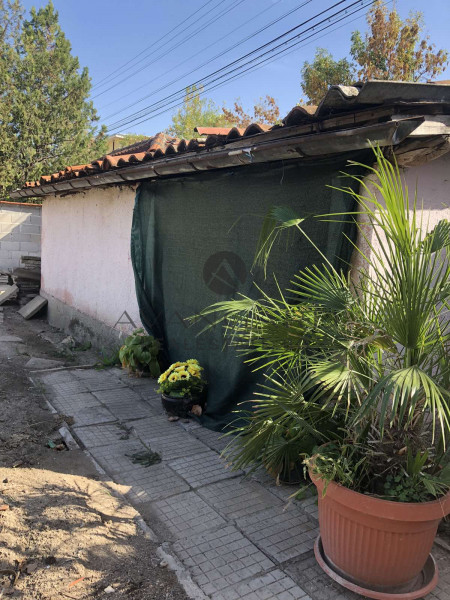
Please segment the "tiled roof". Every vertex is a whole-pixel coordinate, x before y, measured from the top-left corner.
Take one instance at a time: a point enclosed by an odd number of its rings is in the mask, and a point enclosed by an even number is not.
[[[405,113],[409,116],[427,113],[431,108],[438,106],[438,112],[450,113],[450,85],[395,82],[389,81],[371,81],[355,86],[332,86],[318,106],[294,106],[281,123],[272,127],[266,125],[252,124],[245,128],[197,127],[196,131],[201,137],[188,140],[180,139],[161,133],[127,147],[118,149],[89,164],[70,166],[56,173],[41,177],[39,181],[26,182],[24,189],[13,193],[13,197],[28,196],[35,192],[39,195],[88,186],[75,184],[75,180],[101,174],[118,173],[123,169],[146,163],[157,164],[158,159],[165,159],[164,166],[173,158],[180,158],[185,154],[187,162],[190,155],[207,153],[211,157],[221,150],[235,147],[236,143],[247,140],[250,145],[291,138],[294,134],[317,143],[322,132],[338,131],[350,133],[349,129],[358,127],[362,135],[370,135],[362,130],[365,125],[390,122],[392,115]],[[94,185],[117,183],[121,178],[109,175]],[[177,160],[175,164],[180,165],[178,172],[192,172],[197,168],[183,168],[183,160]],[[218,161],[207,168],[219,168],[231,165]],[[157,175],[173,174],[174,170],[158,169]],[[53,185],[74,181],[74,186]],[[298,151],[296,156],[302,156],[302,152]],[[41,185],[47,189],[40,190]]]

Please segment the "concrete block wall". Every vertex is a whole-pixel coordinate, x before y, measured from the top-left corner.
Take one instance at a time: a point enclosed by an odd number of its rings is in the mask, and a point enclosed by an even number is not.
[[[41,205],[0,201],[0,270],[4,270],[11,271],[16,268],[21,266],[20,260],[22,256],[26,255],[31,256],[41,256]]]

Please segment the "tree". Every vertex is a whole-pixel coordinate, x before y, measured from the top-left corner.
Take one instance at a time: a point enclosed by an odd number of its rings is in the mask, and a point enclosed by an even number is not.
[[[411,12],[409,17],[403,21],[395,8],[390,11],[382,2],[378,0],[367,13],[368,32],[363,37],[359,31],[352,32],[350,53],[354,63],[344,58],[336,62],[329,52],[319,48],[312,63],[305,62],[301,71],[303,79],[301,86],[308,99],[308,104],[318,104],[325,94],[329,86],[335,84],[349,85],[356,79],[362,81],[373,79],[408,81],[418,81],[436,78],[444,69],[448,63],[448,51],[441,49],[436,52],[435,45],[430,42],[429,36],[421,37],[424,26],[423,15],[419,12]]]
[[[107,142],[108,145],[107,150],[108,153],[134,144],[138,142],[143,141],[150,138],[148,135],[139,134],[131,133],[126,134],[117,134],[108,137]]]
[[[280,121],[280,111],[275,99],[267,94],[265,97],[260,99],[253,107],[253,112],[249,113],[245,111],[239,99],[234,102],[234,109],[227,109],[225,106],[222,110],[227,120],[234,126],[244,128],[253,123],[273,125]]]
[[[223,112],[218,108],[212,100],[200,97],[203,91],[202,87],[194,85],[186,88],[186,92],[182,107],[173,115],[171,126],[167,129],[167,133],[179,138],[188,139],[199,136],[194,132],[194,128],[198,126],[223,127],[231,126]]]
[[[68,165],[85,163],[104,153],[106,149],[106,139],[103,131],[99,131],[95,124],[98,118],[92,103],[87,99],[91,85],[87,69],[80,70],[78,58],[72,56],[70,43],[62,31],[58,21],[58,15],[51,2],[39,10],[31,9],[29,21],[23,19],[23,11],[18,0],[0,1],[0,139],[1,157],[0,180],[0,196],[5,197],[10,189],[23,185],[25,181],[38,179],[42,174],[55,172]]]
[[[421,37],[424,25],[422,12],[411,12],[409,17],[403,22],[395,8],[389,12],[387,7],[381,2],[376,2],[367,15],[367,20],[369,31],[363,39],[359,31],[355,31],[352,35],[351,55],[359,66],[358,77],[364,80],[372,78],[379,79],[410,81],[415,82],[426,79],[433,79],[443,71],[448,62],[448,52],[441,49],[435,53],[435,45],[431,43],[429,36]]]
[[[353,83],[355,70],[351,62],[344,58],[338,61],[334,60],[330,52],[322,48],[317,48],[314,59],[311,64],[307,61],[304,62],[301,72],[303,80],[301,84],[303,92],[308,97],[307,104],[312,105],[318,105],[331,85],[350,85]]]

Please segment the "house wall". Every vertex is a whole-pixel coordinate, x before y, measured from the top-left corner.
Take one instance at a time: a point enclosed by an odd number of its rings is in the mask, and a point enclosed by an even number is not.
[[[42,212],[42,271],[41,294],[49,300],[48,313],[50,323],[65,330],[80,341],[91,341],[96,347],[115,346],[122,337],[141,325],[135,291],[134,278],[130,254],[130,235],[135,194],[135,187],[112,187],[104,189],[94,189],[62,197],[47,197],[44,201]],[[404,169],[404,175],[412,196],[417,182],[419,200],[424,199],[425,219],[430,229],[442,218],[450,219],[450,153],[422,166]],[[365,240],[360,240],[359,244],[364,251],[368,250]],[[355,267],[360,261],[355,253],[352,261]]]
[[[116,346],[120,339],[140,325],[130,253],[130,236],[135,194],[135,187],[127,186],[102,189],[92,189],[86,192],[64,196],[45,198],[42,213],[42,269],[41,294],[49,300],[48,315],[51,324],[64,329],[80,341],[89,341],[98,347]]]
[[[0,270],[11,271],[16,268],[21,266],[21,256],[29,255],[34,256],[40,256],[41,252],[41,205],[0,201]]]
[[[445,219],[450,220],[450,152],[438,158],[420,166],[406,167],[401,169],[402,175],[408,188],[410,201],[414,201],[414,195],[417,187],[418,208],[423,207],[423,228],[429,231],[433,229],[440,220]],[[359,248],[366,254],[370,256],[371,252],[369,245],[378,250],[380,245],[374,233],[366,226],[364,231],[370,243],[359,235],[358,244]],[[352,259],[352,265],[357,268],[361,266],[364,261],[359,253],[354,252]],[[370,184],[370,176],[365,181]],[[360,190],[363,195],[364,190]]]

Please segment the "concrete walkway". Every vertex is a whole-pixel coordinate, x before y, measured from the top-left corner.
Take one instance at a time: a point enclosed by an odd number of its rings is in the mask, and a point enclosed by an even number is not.
[[[302,501],[286,502],[295,489],[276,486],[271,478],[263,474],[247,477],[227,469],[219,454],[226,444],[219,434],[203,428],[195,423],[169,422],[163,411],[152,380],[131,378],[121,369],[102,370],[79,369],[35,374],[44,385],[46,396],[53,407],[61,414],[73,417],[72,433],[114,482],[127,486],[127,496],[156,533],[166,553],[176,556],[188,572],[197,589],[197,597],[215,600],[347,600],[361,598],[333,583],[318,567],[313,556],[313,543],[318,534],[316,498],[310,497]],[[450,567],[447,553],[437,546],[434,551],[441,573],[440,585],[427,599],[450,600]],[[149,467],[133,464],[129,455],[149,448],[160,453],[163,462]]]

